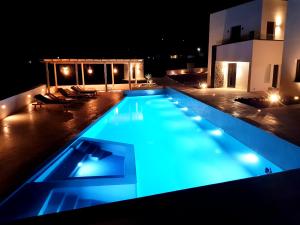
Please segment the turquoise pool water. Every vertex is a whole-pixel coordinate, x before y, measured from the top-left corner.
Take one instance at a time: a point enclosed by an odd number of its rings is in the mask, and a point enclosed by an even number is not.
[[[133,144],[135,153],[136,164],[137,194],[138,197],[212,184],[261,175],[265,175],[265,167],[271,167],[274,173],[282,170],[227,134],[213,124],[190,111],[184,104],[177,101],[171,97],[160,95],[155,96],[148,96],[128,97],[110,113],[98,122],[81,136]]]
[[[256,176],[265,175],[265,168],[271,168],[273,173],[283,171],[278,167],[231,136],[189,108],[184,102],[179,102],[175,95],[171,95],[165,94],[126,97],[117,105],[83,132],[68,146],[38,172],[0,206],[0,220],[7,221],[21,218],[65,211],[90,206],[141,197],[246,178]]]

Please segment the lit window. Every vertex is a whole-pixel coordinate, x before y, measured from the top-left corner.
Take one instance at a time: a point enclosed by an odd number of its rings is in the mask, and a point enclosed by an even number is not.
[[[296,73],[295,82],[300,82],[300,59],[298,59],[297,62]]]

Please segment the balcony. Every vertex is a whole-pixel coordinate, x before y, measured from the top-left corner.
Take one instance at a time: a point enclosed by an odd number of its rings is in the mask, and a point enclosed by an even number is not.
[[[234,43],[247,41],[252,40],[267,40],[280,41],[284,41],[282,40],[275,39],[275,35],[269,35],[257,33],[253,31],[251,31],[247,34],[243,35],[233,38],[229,38],[225,39],[219,41],[219,45],[222,45]]]

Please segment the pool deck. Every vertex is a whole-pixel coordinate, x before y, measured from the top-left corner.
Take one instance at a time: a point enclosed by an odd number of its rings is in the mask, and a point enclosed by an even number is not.
[[[129,203],[124,202],[117,205],[105,205],[89,209],[46,217],[42,224],[56,224],[57,220],[71,219],[72,224],[80,224],[80,218],[94,218],[100,221],[105,218],[109,221],[114,217],[117,222],[113,224],[132,224],[132,219],[139,215],[137,221],[146,224],[149,210],[153,211],[153,223],[160,222],[162,214],[167,222],[178,210],[185,211],[183,221],[185,223],[187,217],[191,219],[200,211],[207,212],[212,212],[209,218],[213,218],[212,214],[217,211],[223,215],[222,219],[229,215],[232,209],[227,207],[230,200],[243,222],[249,211],[265,217],[269,221],[269,213],[265,214],[263,210],[273,206],[273,201],[278,201],[276,211],[285,223],[290,216],[298,222],[299,209],[298,204],[300,197],[297,193],[300,186],[299,178],[300,170],[288,171],[283,174],[274,174],[269,177],[263,176],[254,180],[248,179],[238,182],[220,184],[215,186],[198,188],[144,199],[137,199]],[[88,100],[66,112],[60,106],[48,106],[34,110],[32,106],[27,107],[19,112],[0,121],[0,201],[33,174],[42,164],[92,122],[124,98],[122,92],[99,93],[97,98]],[[208,89],[202,90],[182,85],[165,78],[155,80],[159,87],[170,86],[236,117],[242,119],[277,135],[295,144],[300,146],[300,104],[277,108],[263,109],[259,112],[256,108],[234,101],[234,98],[239,97],[257,96],[262,93],[248,93],[240,91],[227,89]],[[274,213],[273,223],[264,224],[277,224],[278,215]],[[104,210],[108,216],[100,215],[98,210]],[[35,219],[39,220],[44,218],[35,218],[32,224],[36,224]],[[114,207],[119,211],[118,217]],[[97,219],[97,214],[102,217]],[[289,214],[286,210],[292,210]],[[174,217],[174,223],[178,218]],[[291,194],[286,196],[287,191]],[[199,202],[204,203],[199,206]],[[169,209],[165,210],[168,205]]]
[[[34,110],[32,106],[29,106],[23,110],[0,121],[0,184],[0,200],[1,200],[33,174],[39,166],[66,144],[88,125],[123,98],[123,92],[112,92],[104,93],[102,91],[96,99],[91,99],[74,108],[67,112],[63,112],[62,107],[54,106],[48,106]],[[159,86],[156,87],[168,86],[173,87],[223,111],[244,120],[273,133],[295,144],[300,146],[300,104],[285,107],[264,109],[259,112],[256,108],[234,101],[234,98],[238,97],[257,96],[262,93],[248,93],[234,90],[214,89],[208,89],[202,90],[178,84],[168,78],[154,80]]]
[[[35,109],[30,105],[18,113],[7,117],[0,121],[0,141],[1,145],[0,152],[0,200],[30,177],[37,168],[50,157],[73,138],[81,131],[93,121],[121,100],[123,97],[123,92],[110,92],[106,93],[99,93],[97,98],[81,101],[82,103],[70,108],[69,112],[64,112],[62,105],[48,105],[41,108],[38,107]]]
[[[243,97],[258,97],[263,95],[263,92],[251,93],[234,89],[225,89],[221,88],[209,89],[199,89],[183,85],[173,81],[169,78],[156,79],[156,82],[163,86],[170,86],[191,96],[226,113],[228,113],[236,117],[272,133],[296,145],[300,146],[300,104],[296,104],[282,107],[265,108],[260,111],[256,108],[233,100],[236,98]]]

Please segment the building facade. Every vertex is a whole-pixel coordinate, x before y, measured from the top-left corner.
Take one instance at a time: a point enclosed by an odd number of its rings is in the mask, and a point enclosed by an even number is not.
[[[285,33],[286,16],[287,8],[287,1],[279,0],[256,0],[218,12],[211,14],[210,19],[209,45],[208,64],[208,83],[209,87],[235,88],[246,91],[265,91],[272,87],[279,88],[280,84],[282,57]]]
[[[286,34],[284,44],[283,56],[282,73],[280,91],[282,94],[289,95],[300,96],[300,0],[288,0],[288,10],[286,28]]]

